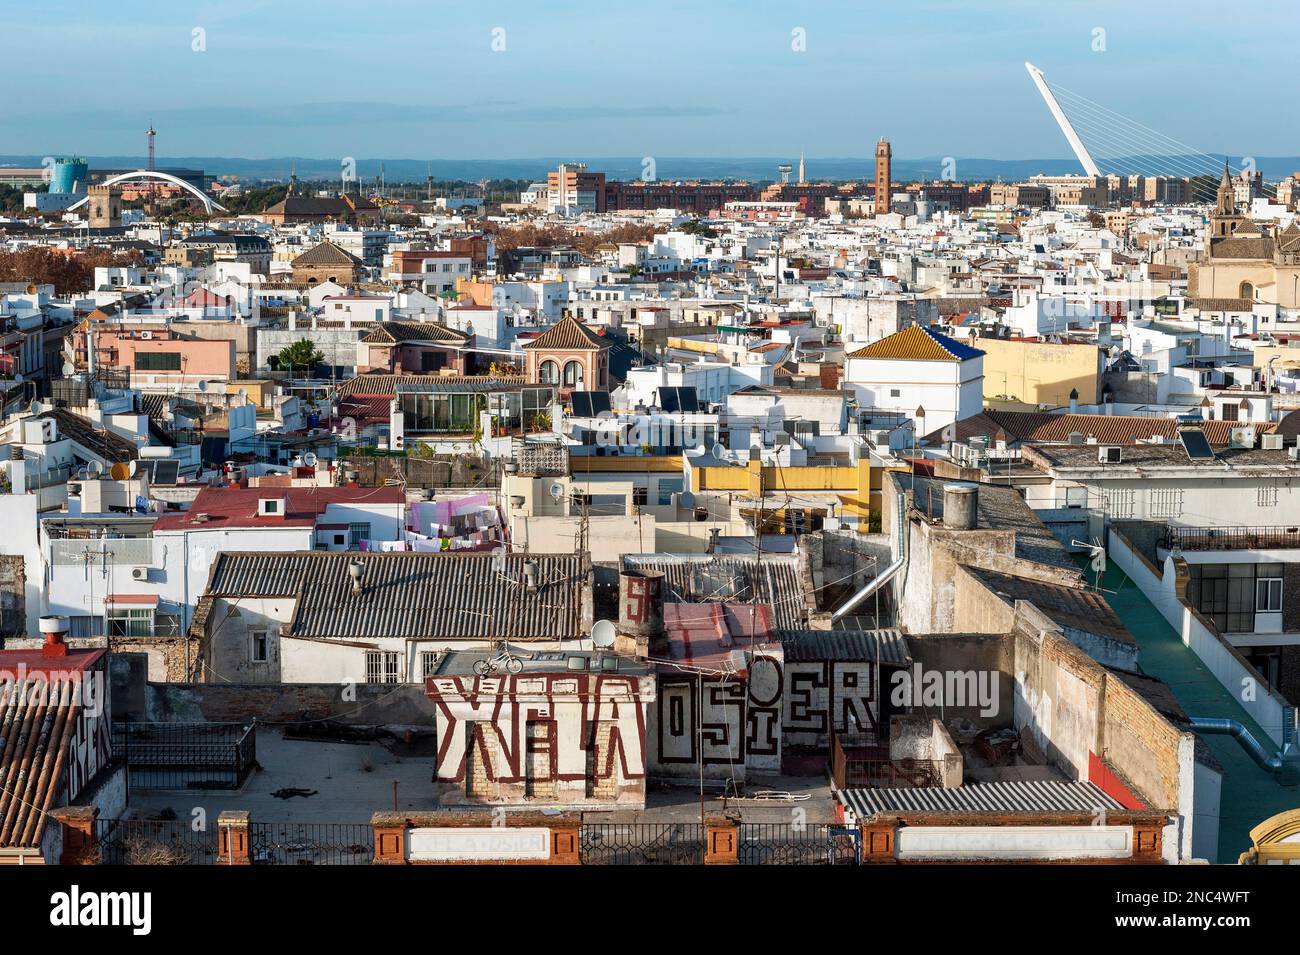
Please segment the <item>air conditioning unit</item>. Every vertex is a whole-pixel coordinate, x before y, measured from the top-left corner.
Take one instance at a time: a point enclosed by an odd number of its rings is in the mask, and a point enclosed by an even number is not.
[[[153,337],[153,332],[149,330],[145,330],[140,332],[139,337],[143,340],[151,340]]]
[[[1120,464],[1122,460],[1122,450],[1121,446],[1105,445],[1098,446],[1098,462],[1104,464]]]
[[[1265,450],[1281,450],[1284,446],[1284,436],[1280,434],[1270,433],[1261,436],[1261,448]]]
[[[131,568],[131,578],[136,581],[147,581],[149,576],[149,568],[146,566],[136,566]]]

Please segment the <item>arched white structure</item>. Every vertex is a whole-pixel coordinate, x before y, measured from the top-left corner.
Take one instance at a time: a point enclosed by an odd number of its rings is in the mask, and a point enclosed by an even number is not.
[[[205,209],[209,214],[214,210],[228,211],[205,193],[185,180],[164,172],[147,170],[136,170],[110,177],[99,184],[111,186],[124,181],[140,179],[151,179],[165,182],[178,186],[203,203]],[[75,210],[87,202],[90,197],[86,196],[69,206],[68,211]]]
[[[1096,177],[1101,175],[1100,171],[1086,147],[1078,135],[1046,83],[1042,71],[1029,62],[1025,62],[1025,67],[1038,91],[1042,97],[1087,175]]]

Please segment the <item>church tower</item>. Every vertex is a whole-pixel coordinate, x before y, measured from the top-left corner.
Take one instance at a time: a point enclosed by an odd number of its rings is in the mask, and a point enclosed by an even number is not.
[[[1217,190],[1215,211],[1210,216],[1209,235],[1210,241],[1233,236],[1246,220],[1237,212],[1233,185],[1227,161],[1225,160],[1222,176]]]
[[[875,154],[875,188],[874,211],[876,215],[887,214],[890,210],[892,174],[891,166],[892,156],[892,149],[889,143],[882,137],[877,144]]]

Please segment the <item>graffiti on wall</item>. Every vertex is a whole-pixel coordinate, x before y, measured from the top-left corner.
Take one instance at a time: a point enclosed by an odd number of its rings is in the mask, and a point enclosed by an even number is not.
[[[592,795],[598,799],[606,790],[601,784],[607,781],[644,779],[646,771],[645,742],[645,704],[641,695],[643,678],[608,674],[507,674],[482,677],[430,677],[425,692],[438,709],[436,775],[438,781],[474,786],[476,774],[493,785],[516,783],[535,785],[563,781],[592,783]]]
[[[821,747],[829,745],[831,734],[876,733],[879,714],[876,696],[877,676],[873,662],[800,661],[787,663],[782,728],[784,745]]]

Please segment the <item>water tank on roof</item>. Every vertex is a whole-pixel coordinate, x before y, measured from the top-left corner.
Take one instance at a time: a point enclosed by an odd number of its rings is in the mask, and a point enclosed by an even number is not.
[[[54,194],[68,194],[78,191],[85,192],[88,175],[88,165],[84,160],[77,158],[60,158],[55,160],[51,166],[49,193]]]

